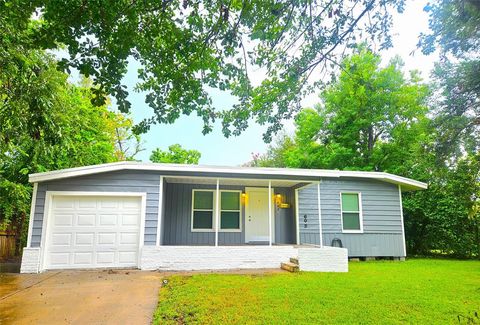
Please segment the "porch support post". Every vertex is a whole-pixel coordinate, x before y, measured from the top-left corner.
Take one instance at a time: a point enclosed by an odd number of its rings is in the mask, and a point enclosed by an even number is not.
[[[318,210],[319,228],[319,235],[320,247],[323,247],[323,240],[322,227],[321,208],[321,199],[320,186],[320,182],[318,182],[317,185],[317,202]]]
[[[269,205],[268,203],[269,215],[269,246],[272,246],[272,201],[271,184],[271,180],[269,180],[268,187],[268,195],[269,201],[268,199]]]
[[[220,215],[219,206],[220,197],[219,188],[219,180],[217,177],[216,184],[216,188],[215,213],[215,246],[218,246],[218,238],[219,220],[219,213]]]
[[[158,217],[157,224],[157,233],[156,244],[157,246],[161,245],[163,235],[162,237],[161,231],[162,231],[161,225],[162,227],[163,211],[163,194],[164,180],[163,176],[160,176],[159,187],[159,195],[158,208],[158,212],[157,219]]]

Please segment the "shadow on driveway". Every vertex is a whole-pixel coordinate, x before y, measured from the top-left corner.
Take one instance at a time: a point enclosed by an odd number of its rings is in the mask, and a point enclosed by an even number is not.
[[[56,272],[52,271],[39,274],[0,274],[0,324],[102,324],[149,324],[158,300],[158,291],[161,285],[162,273],[133,270],[108,270],[86,271],[64,271]]]

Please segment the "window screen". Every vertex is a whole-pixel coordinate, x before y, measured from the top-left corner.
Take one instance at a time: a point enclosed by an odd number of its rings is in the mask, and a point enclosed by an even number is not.
[[[223,229],[240,229],[240,192],[221,191],[221,195],[220,228]]]
[[[213,229],[213,211],[214,207],[213,200],[214,191],[197,191],[193,191],[193,219],[192,223],[193,229]]]
[[[342,193],[341,196],[342,212],[343,230],[361,230],[360,216],[359,193]]]

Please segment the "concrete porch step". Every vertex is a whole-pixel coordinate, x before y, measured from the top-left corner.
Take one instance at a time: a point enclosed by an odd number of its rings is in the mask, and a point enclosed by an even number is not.
[[[299,266],[300,265],[289,262],[284,262],[286,263],[281,263],[281,269],[291,272],[298,272],[299,270]]]

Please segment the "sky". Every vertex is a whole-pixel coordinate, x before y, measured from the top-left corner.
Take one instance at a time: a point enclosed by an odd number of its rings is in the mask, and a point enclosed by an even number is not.
[[[168,146],[177,143],[188,149],[195,149],[201,152],[200,164],[234,166],[239,165],[251,160],[252,153],[265,153],[267,146],[262,139],[262,134],[266,131],[266,126],[262,126],[252,122],[247,129],[240,136],[227,138],[222,135],[220,122],[216,124],[213,131],[206,135],[202,135],[203,121],[194,114],[190,116],[182,116],[173,125],[160,124],[152,125],[149,132],[142,135],[144,151],[138,154],[135,158],[144,161],[149,161],[150,154],[156,147],[166,151]],[[429,72],[432,68],[436,59],[436,55],[424,56],[416,47],[420,32],[428,30],[428,14],[422,10],[428,0],[407,0],[407,4],[403,14],[395,14],[392,31],[394,47],[381,53],[383,63],[387,63],[394,55],[400,55],[405,63],[405,71],[414,70],[419,70],[423,78],[428,80]],[[145,118],[152,116],[153,112],[144,101],[144,94],[131,91],[136,83],[136,72],[139,66],[133,61],[129,66],[128,72],[124,80],[130,90],[130,94],[128,98],[132,104],[132,117],[136,123]],[[215,104],[223,107],[234,104],[236,99],[226,93],[214,90],[210,92]],[[317,102],[318,94],[312,94],[302,101],[303,107],[311,107]],[[284,123],[287,132],[293,132],[293,124],[291,120]]]

